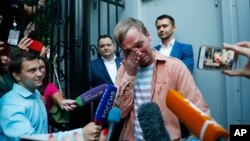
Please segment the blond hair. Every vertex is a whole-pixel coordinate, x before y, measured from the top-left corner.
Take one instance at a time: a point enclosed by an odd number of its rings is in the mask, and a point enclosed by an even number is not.
[[[114,36],[115,40],[119,46],[122,43],[129,29],[134,28],[138,29],[140,31],[145,35],[147,35],[148,32],[142,21],[138,20],[134,18],[128,18],[124,19],[117,24],[114,31]]]

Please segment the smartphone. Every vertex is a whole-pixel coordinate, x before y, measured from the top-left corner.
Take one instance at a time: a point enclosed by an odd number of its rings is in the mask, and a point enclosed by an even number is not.
[[[200,47],[199,52],[198,62],[197,65],[198,69],[211,70],[234,70],[236,67],[237,58],[233,50],[226,50],[225,48],[221,47],[217,47],[205,45],[204,45]]]
[[[41,52],[43,45],[43,43],[39,41],[35,40],[33,40],[33,41],[29,48],[34,51],[39,52]]]

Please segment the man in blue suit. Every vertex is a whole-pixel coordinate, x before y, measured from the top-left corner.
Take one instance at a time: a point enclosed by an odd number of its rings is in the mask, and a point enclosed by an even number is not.
[[[179,59],[182,60],[190,71],[191,73],[193,72],[194,64],[194,58],[192,46],[188,44],[181,43],[175,40],[174,35],[174,33],[176,29],[175,21],[174,21],[173,17],[172,17],[168,15],[161,15],[156,19],[155,23],[157,30],[158,36],[159,36],[161,40],[161,44],[160,44],[153,48],[168,56],[171,56]]]

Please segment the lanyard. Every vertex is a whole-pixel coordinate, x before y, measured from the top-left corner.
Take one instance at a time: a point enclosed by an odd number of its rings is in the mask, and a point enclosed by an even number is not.
[[[13,24],[14,30],[16,30],[17,25],[15,15],[14,17]]]

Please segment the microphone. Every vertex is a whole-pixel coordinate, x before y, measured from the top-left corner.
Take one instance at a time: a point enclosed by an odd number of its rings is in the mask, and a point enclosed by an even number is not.
[[[108,114],[111,109],[113,105],[113,103],[115,99],[117,89],[116,87],[112,85],[108,85],[103,95],[102,96],[101,101],[100,101],[95,114],[94,121],[95,123],[99,125],[107,122],[108,120]]]
[[[83,106],[96,100],[100,98],[101,97],[108,86],[108,84],[104,84],[97,86],[82,94],[76,98],[76,104],[79,106]]]
[[[202,141],[214,141],[218,139],[223,139],[223,138],[227,139],[229,137],[229,133],[214,120],[203,112],[198,107],[188,100],[183,97],[180,93],[174,90],[169,90],[166,97],[166,104],[169,109],[177,116],[179,120],[183,122],[187,128],[191,130],[194,135]]]
[[[156,103],[152,102],[146,102],[148,103],[144,103],[139,106],[137,111],[137,115],[139,123],[143,132],[143,136],[146,141],[158,140],[159,141],[170,141],[170,138],[164,125],[164,121],[161,114],[160,109]]]
[[[110,111],[108,115],[109,126],[108,131],[107,141],[111,141],[112,139],[113,130],[114,130],[116,123],[118,123],[120,120],[121,116],[121,112],[119,108],[115,107],[113,107]]]

